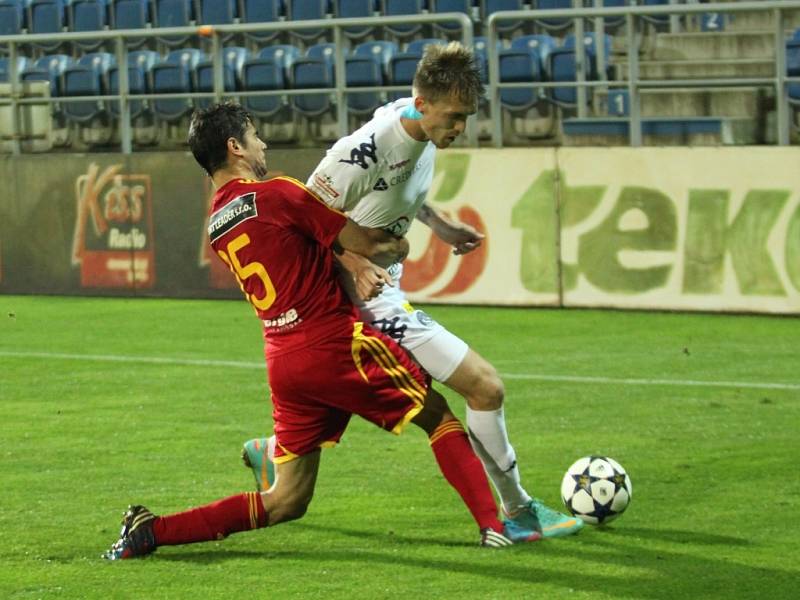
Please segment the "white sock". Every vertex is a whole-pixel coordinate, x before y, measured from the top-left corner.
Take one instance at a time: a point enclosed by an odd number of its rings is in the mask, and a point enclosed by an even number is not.
[[[274,462],[274,458],[276,443],[276,437],[274,434],[268,438],[267,443],[267,455],[270,461]]]
[[[484,465],[487,473],[498,493],[507,513],[513,513],[532,499],[521,486],[515,452],[508,439],[505,423],[503,408],[491,411],[477,411],[467,407],[466,420],[471,444]]]

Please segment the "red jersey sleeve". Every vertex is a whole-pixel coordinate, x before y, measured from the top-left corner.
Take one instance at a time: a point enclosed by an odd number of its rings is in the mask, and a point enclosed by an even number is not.
[[[288,177],[279,177],[269,181],[274,185],[279,185],[283,201],[272,209],[273,217],[285,223],[289,223],[307,237],[315,240],[325,247],[331,247],[347,222],[347,218],[345,214],[328,206],[315,194],[299,181]]]

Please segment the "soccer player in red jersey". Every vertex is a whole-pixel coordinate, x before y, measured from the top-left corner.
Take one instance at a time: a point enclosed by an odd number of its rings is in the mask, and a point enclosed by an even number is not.
[[[103,556],[114,561],[149,554],[158,547],[222,539],[231,533],[271,526],[303,516],[312,497],[320,460],[320,449],[339,441],[353,413],[388,431],[399,434],[410,421],[427,432],[441,472],[461,496],[480,528],[482,546],[501,546],[540,538],[540,533],[498,520],[497,509],[484,471],[459,421],[452,415],[443,397],[429,386],[429,379],[394,341],[357,320],[356,309],[338,282],[333,253],[349,250],[386,265],[406,257],[408,242],[380,230],[361,227],[311,193],[302,183],[284,176],[262,182],[267,173],[264,142],[259,139],[249,115],[237,104],[227,103],[194,113],[188,141],[197,162],[211,175],[216,190],[208,226],[211,246],[232,271],[262,323],[276,437],[275,459],[277,474],[275,483],[266,491],[239,494],[179,513],[158,517],[141,505],[131,506],[124,515],[121,536]]]

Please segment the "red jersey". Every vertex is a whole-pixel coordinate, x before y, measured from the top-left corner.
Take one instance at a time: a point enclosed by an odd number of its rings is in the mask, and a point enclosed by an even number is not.
[[[234,273],[245,295],[264,324],[264,333],[270,355],[276,355],[311,345],[332,334],[351,329],[356,317],[355,309],[338,282],[333,254],[331,247],[348,219],[344,214],[328,206],[298,181],[288,177],[278,177],[265,182],[237,179],[228,182],[217,191],[213,200],[208,229],[211,246]]]

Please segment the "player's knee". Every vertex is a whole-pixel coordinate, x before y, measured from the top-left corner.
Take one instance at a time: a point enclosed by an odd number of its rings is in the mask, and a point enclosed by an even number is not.
[[[487,365],[487,368],[483,369],[476,385],[475,390],[469,399],[469,403],[471,408],[484,411],[500,409],[503,405],[505,392],[503,383],[496,371],[491,365]]]
[[[284,493],[277,496],[273,494],[268,512],[268,525],[272,526],[276,524],[299,519],[305,515],[311,500],[311,495],[302,494],[291,491],[288,493]]]

